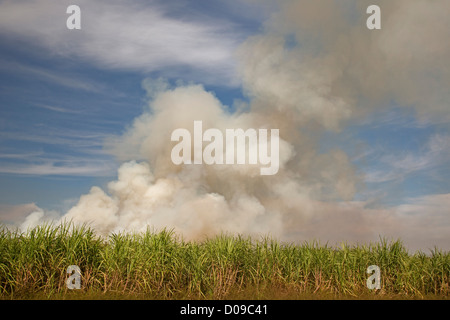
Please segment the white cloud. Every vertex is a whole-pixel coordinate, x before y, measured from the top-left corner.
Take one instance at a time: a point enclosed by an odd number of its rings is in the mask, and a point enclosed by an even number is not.
[[[42,156],[44,153],[41,151],[33,151],[35,152],[17,153],[4,153],[0,154],[0,159],[22,159],[26,158]]]
[[[52,111],[60,113],[80,114],[82,113],[80,110],[68,109],[56,106],[45,104],[36,104],[37,107]]]
[[[3,164],[0,168],[0,173],[29,175],[55,175],[78,176],[91,176],[89,177],[98,176],[100,177],[105,176],[109,176],[113,175],[116,169],[116,164],[112,161],[87,160],[85,161],[63,161],[66,163],[60,164],[60,161],[48,161],[39,164],[35,163],[27,164]]]
[[[162,6],[152,2],[144,4],[142,2],[108,1],[100,0],[95,2],[84,0],[76,1],[81,8],[82,30],[67,30],[66,25],[66,7],[72,3],[67,1],[35,0],[26,2],[8,1],[0,2],[0,29],[3,34],[24,39],[49,50],[52,54],[79,57],[102,67],[149,72],[165,70],[181,77],[186,73],[193,72],[201,74],[211,81],[228,84],[232,83],[234,73],[233,50],[244,36],[242,32],[237,32],[236,27],[231,22],[204,20],[189,20],[185,17],[177,18],[170,17],[167,13],[168,5]]]
[[[383,169],[375,168],[368,171],[365,176],[365,182],[375,183],[391,181],[396,181],[405,179],[408,175],[421,172],[423,173],[432,172],[433,169],[450,163],[450,135],[436,134],[430,137],[428,141],[421,150],[386,154],[379,156],[378,162],[383,165]],[[376,154],[374,151],[372,154]]]
[[[78,131],[69,129],[55,128],[44,127],[41,131],[35,129],[32,133],[28,132],[7,131],[3,131],[0,140],[23,141],[34,142],[34,143],[66,147],[70,147],[73,151],[83,148],[84,150],[93,149],[100,149],[103,145],[103,141],[109,137],[109,135],[105,133],[89,131]]]
[[[72,176],[107,177],[114,175],[118,164],[103,148],[104,141],[109,135],[105,133],[90,130],[80,131],[73,129],[44,127],[31,131],[27,127],[14,131],[2,131],[0,141],[9,147],[4,147],[0,156],[0,173],[27,175],[61,175]]]
[[[100,133],[90,132],[80,132],[69,130],[47,129],[47,132],[36,132],[35,134],[15,132],[2,132],[3,138],[20,145],[22,143],[32,143],[38,146],[26,152],[20,152],[15,148],[4,149],[4,152],[0,156],[1,164],[0,169],[0,173],[28,175],[57,175],[80,176],[110,176],[114,174],[117,168],[117,162],[108,154],[103,149],[103,141],[108,135]],[[44,150],[41,146],[47,146]]]
[[[19,63],[12,61],[8,61],[2,60],[0,63],[0,69],[11,72],[25,74],[32,77],[38,78],[38,79],[69,88],[74,89],[98,93],[104,90],[103,86],[90,80],[82,79],[78,79],[72,75],[69,76],[59,73],[38,67]]]

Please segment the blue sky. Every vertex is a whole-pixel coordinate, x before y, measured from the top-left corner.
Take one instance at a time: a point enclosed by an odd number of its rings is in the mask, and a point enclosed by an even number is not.
[[[249,37],[272,32],[285,32],[286,48],[308,46],[312,39],[319,39],[313,49],[327,51],[326,27],[318,27],[305,36],[309,29],[288,19],[285,26],[275,13],[284,9],[275,1],[256,2],[250,1],[130,1],[129,5],[121,1],[78,1],[82,12],[82,30],[68,30],[65,25],[67,16],[65,9],[72,1],[35,1],[0,1],[0,220],[6,223],[18,223],[36,207],[64,213],[95,185],[103,187],[116,177],[120,161],[105,148],[105,141],[126,131],[147,106],[149,98],[143,84],[143,80],[163,78],[174,86],[181,81],[201,84],[233,112],[236,101],[250,101],[242,82],[235,52]],[[341,127],[338,131],[324,130],[320,137],[320,149],[323,153],[340,148],[348,155],[359,177],[355,201],[367,201],[367,206],[389,207],[415,203],[424,197],[450,194],[450,137],[448,93],[437,90],[428,107],[419,106],[423,101],[407,92],[414,83],[392,89],[402,94],[387,93],[385,98],[368,103],[379,104],[383,107],[366,107],[371,111]],[[413,77],[423,71],[423,76],[417,76],[417,83],[427,83],[428,75],[448,89],[449,72],[431,61],[424,64],[424,70],[412,70]],[[351,0],[341,6],[352,25],[360,22],[365,16]],[[440,48],[436,41],[437,60],[449,61],[448,46]],[[301,31],[286,32],[293,25]],[[368,90],[361,85],[361,96]],[[427,117],[427,107],[432,115]]]

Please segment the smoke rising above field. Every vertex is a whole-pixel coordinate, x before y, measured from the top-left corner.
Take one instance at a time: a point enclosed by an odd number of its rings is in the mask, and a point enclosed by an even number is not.
[[[146,79],[143,83],[149,94],[148,107],[123,134],[109,140],[105,147],[123,163],[119,168],[117,180],[110,182],[105,190],[95,186],[60,218],[90,223],[101,233],[171,228],[188,239],[199,239],[225,232],[253,235],[267,234],[286,240],[320,239],[326,241],[354,240],[359,241],[376,240],[380,234],[414,240],[414,233],[433,243],[446,243],[445,234],[450,234],[448,217],[440,211],[449,199],[444,195],[436,200],[442,236],[430,237],[419,226],[435,224],[415,207],[368,209],[365,202],[353,201],[355,193],[364,181],[346,153],[338,148],[323,152],[320,148],[320,138],[327,132],[338,132],[393,103],[415,109],[418,118],[450,123],[450,77],[450,26],[446,14],[450,9],[449,1],[377,1],[382,10],[382,30],[369,31],[365,25],[367,1],[346,1],[345,5],[333,0],[281,2],[279,11],[265,24],[264,31],[246,40],[236,53],[240,80],[248,101],[236,105],[233,112],[200,84],[170,85],[163,80]],[[228,128],[276,128],[280,130],[280,169],[275,176],[259,176],[259,165],[173,165],[170,156],[174,143],[169,140],[173,129],[186,128],[192,132],[194,120],[202,120],[204,128],[217,128],[223,131]],[[30,226],[45,218],[44,214],[33,213],[22,226]],[[431,200],[427,197],[420,204]]]

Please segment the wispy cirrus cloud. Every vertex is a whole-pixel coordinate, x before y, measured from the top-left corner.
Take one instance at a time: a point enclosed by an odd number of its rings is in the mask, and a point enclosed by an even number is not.
[[[33,157],[40,156],[44,154],[42,151],[35,151],[37,152],[18,153],[0,153],[0,159],[21,159]]]
[[[28,65],[23,63],[19,63],[15,61],[10,61],[0,60],[0,70],[4,71],[13,72],[11,73],[26,75],[33,78],[38,79],[52,83],[61,86],[73,89],[80,90],[97,93],[101,92],[105,90],[104,86],[91,80],[83,79],[75,77],[73,74],[69,75],[65,75],[62,73],[58,73],[45,68],[34,66]]]
[[[450,163],[450,136],[443,134],[436,134],[431,136],[426,144],[421,150],[382,154],[380,154],[378,160],[382,167],[371,170],[366,174],[365,181],[371,183],[378,183],[405,179],[409,175],[417,173],[426,173],[432,172],[433,169]],[[372,153],[372,155],[376,155],[376,153]]]
[[[108,135],[103,133],[91,132],[80,132],[69,130],[59,130],[51,129],[46,134],[43,132],[32,134],[24,132],[2,132],[2,139],[11,146],[3,147],[0,156],[0,173],[7,174],[11,174],[43,176],[50,175],[75,176],[109,176],[113,175],[117,168],[117,164],[113,158],[103,150],[103,141]],[[28,146],[28,151],[24,152],[20,152],[16,145],[24,144]]]
[[[38,104],[40,103],[34,105],[40,108],[56,112],[61,113],[77,114],[81,114],[82,112],[79,110],[69,109],[51,105],[45,104]]]
[[[236,25],[229,21],[212,19],[206,16],[194,19],[186,17],[170,17],[170,4],[146,3],[139,1],[127,2],[118,0],[110,1],[91,1],[81,0],[77,2],[82,11],[82,30],[67,30],[66,25],[66,7],[73,3],[69,1],[34,0],[25,2],[8,1],[0,3],[0,34],[17,37],[44,48],[53,54],[80,58],[103,68],[150,72],[156,72],[164,69],[166,74],[181,77],[187,73],[193,76],[197,74],[202,76],[203,80],[230,85],[234,80],[234,62],[233,51],[246,34],[243,30],[238,31]],[[52,78],[52,75],[43,73],[42,76]]]
[[[37,164],[33,163],[29,164],[9,164],[0,166],[0,173],[26,175],[37,175],[44,176],[49,175],[72,176],[106,177],[113,175],[116,170],[115,163],[111,161],[92,160],[78,161],[72,161],[67,160],[63,161],[51,161],[41,164]]]
[[[1,132],[0,140],[21,141],[32,142],[42,144],[59,146],[68,148],[72,148],[72,150],[82,148],[94,148],[101,149],[105,141],[110,135],[102,132],[88,131],[81,131],[59,128],[43,128],[40,130],[35,130],[31,134],[30,132],[6,131]]]

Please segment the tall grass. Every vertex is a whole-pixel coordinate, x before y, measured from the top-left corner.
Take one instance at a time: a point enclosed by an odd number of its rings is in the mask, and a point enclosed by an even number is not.
[[[64,224],[57,226],[48,225],[38,227],[23,233],[5,228],[0,229],[0,297],[7,298],[70,296],[75,291],[79,294],[117,294],[165,299],[176,298],[205,298],[218,299],[242,296],[246,292],[250,292],[249,298],[277,297],[277,292],[287,291],[300,294],[330,294],[336,296],[356,296],[367,295],[417,297],[432,295],[449,298],[450,253],[435,249],[428,255],[420,251],[410,255],[400,241],[389,242],[383,239],[374,244],[351,246],[345,244],[338,248],[316,243],[286,244],[267,238],[255,240],[250,237],[222,235],[200,242],[187,242],[180,239],[171,231],[113,234],[107,238],[101,238],[89,227]],[[78,265],[82,272],[82,290],[68,290],[65,283],[68,276],[66,270],[69,265]],[[381,290],[371,292],[366,286],[368,265],[378,265],[381,270]]]

